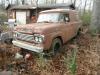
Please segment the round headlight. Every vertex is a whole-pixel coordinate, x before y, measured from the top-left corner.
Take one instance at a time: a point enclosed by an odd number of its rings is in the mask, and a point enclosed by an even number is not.
[[[34,41],[37,43],[42,43],[44,40],[44,36],[42,35],[34,35]]]
[[[43,38],[41,37],[39,37],[39,41],[40,43],[43,42]]]
[[[18,35],[17,33],[14,33],[13,36],[14,37],[16,38]]]
[[[37,42],[38,42],[38,37],[35,36],[34,40]]]

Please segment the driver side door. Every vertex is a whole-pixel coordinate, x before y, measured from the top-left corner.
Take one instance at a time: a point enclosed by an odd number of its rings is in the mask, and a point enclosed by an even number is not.
[[[62,24],[62,29],[61,29],[63,34],[65,35],[63,35],[64,41],[65,42],[71,39],[73,34],[73,30],[71,22],[69,15],[70,16],[67,12],[67,14],[61,14],[59,20]]]

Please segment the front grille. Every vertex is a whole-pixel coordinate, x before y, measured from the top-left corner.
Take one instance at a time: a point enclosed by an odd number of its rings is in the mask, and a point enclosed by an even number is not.
[[[32,42],[34,39],[33,35],[20,33],[17,32],[16,35],[17,33],[17,37],[16,38],[21,40],[26,41]]]

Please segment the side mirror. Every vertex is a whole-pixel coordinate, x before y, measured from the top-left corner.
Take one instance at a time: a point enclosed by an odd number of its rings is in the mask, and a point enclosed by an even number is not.
[[[69,18],[67,16],[65,19],[66,22],[69,22]]]
[[[14,26],[17,26],[17,23],[14,23]]]

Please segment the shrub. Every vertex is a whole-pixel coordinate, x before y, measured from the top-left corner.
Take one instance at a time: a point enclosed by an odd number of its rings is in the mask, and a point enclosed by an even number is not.
[[[84,25],[90,25],[91,19],[91,12],[86,12],[82,14],[81,17],[83,24]]]
[[[64,59],[64,61],[66,68],[68,67],[72,75],[76,75],[77,65],[76,61],[77,53],[78,49],[77,48],[73,48],[75,49],[72,49],[72,53],[70,58],[69,59],[65,57],[63,57]]]
[[[7,16],[4,14],[0,14],[0,23],[1,25],[5,22],[7,21]]]

